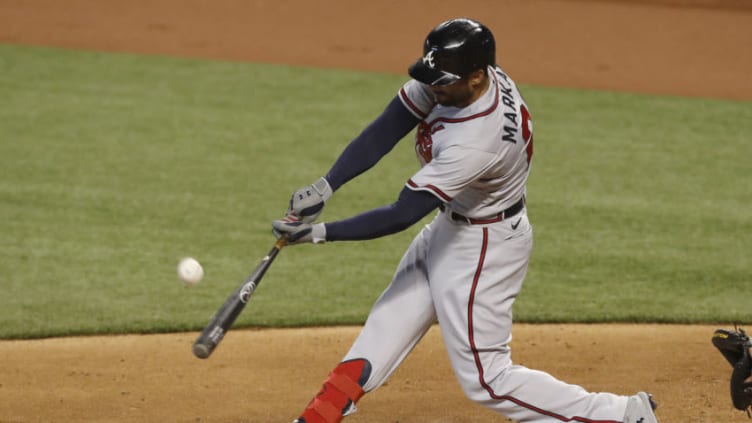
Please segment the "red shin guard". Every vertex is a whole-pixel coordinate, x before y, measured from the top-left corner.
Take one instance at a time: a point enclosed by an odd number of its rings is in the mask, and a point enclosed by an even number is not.
[[[305,423],[339,423],[343,418],[343,414],[351,405],[356,403],[364,394],[362,387],[366,382],[371,372],[370,363],[364,359],[356,359],[340,363],[329,375],[321,389],[309,404],[301,415]]]

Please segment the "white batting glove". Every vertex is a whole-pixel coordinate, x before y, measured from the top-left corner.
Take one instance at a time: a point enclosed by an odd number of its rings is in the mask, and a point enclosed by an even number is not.
[[[305,243],[312,243],[317,244],[325,242],[326,238],[326,229],[324,223],[312,224],[294,220],[289,218],[272,221],[272,230],[277,239],[287,234],[287,245],[293,245]]]
[[[306,223],[313,223],[323,210],[325,203],[333,194],[331,187],[326,179],[323,177],[312,184],[302,188],[294,192],[290,199],[287,215],[295,218],[301,222]]]

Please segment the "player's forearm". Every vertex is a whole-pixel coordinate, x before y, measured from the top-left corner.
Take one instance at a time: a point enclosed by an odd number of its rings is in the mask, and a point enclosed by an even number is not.
[[[343,184],[372,167],[385,155],[406,135],[416,126],[419,120],[406,109],[399,99],[395,97],[381,114],[354,139],[350,143],[336,161],[326,176],[331,188],[336,191]]]
[[[399,232],[408,228],[439,206],[441,201],[429,193],[422,191],[414,191],[404,188],[398,201],[390,205],[374,209],[348,219],[324,224],[326,225],[326,241],[364,240],[376,238]]]

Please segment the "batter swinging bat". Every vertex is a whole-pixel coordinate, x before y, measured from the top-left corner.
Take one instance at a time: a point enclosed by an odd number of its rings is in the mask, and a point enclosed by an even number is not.
[[[208,358],[220,342],[240,313],[246,306],[261,280],[279,252],[285,244],[287,237],[281,237],[254,270],[225,302],[214,315],[206,327],[193,344],[193,352],[196,357],[203,359]]]

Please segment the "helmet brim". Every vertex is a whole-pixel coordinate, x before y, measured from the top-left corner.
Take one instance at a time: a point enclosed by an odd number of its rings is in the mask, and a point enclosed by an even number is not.
[[[419,58],[416,62],[409,67],[408,74],[414,79],[425,84],[433,86],[439,86],[448,85],[457,81],[462,78],[460,76],[455,74],[438,69],[434,67],[430,67],[424,62],[423,58]]]

